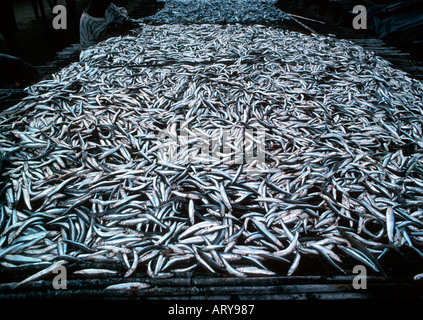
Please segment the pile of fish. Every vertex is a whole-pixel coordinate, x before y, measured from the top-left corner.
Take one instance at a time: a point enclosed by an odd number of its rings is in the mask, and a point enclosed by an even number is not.
[[[259,1],[255,0],[172,0],[166,2],[163,8],[153,15],[140,19],[142,23],[165,24],[197,24],[201,23],[214,24],[234,23],[255,24],[268,24],[270,25],[283,23],[290,18],[286,13],[278,9],[273,5],[278,1],[272,0]]]
[[[379,260],[386,254],[406,247],[421,255],[423,239],[423,85],[377,56],[348,41],[319,35],[307,35],[271,27],[234,25],[144,25],[133,35],[109,39],[82,52],[79,61],[27,89],[29,95],[18,104],[0,114],[0,149],[2,154],[0,232],[0,260],[3,268],[39,267],[48,270],[60,263],[90,263],[101,268],[80,269],[79,274],[117,274],[123,267],[125,277],[144,271],[151,277],[168,277],[195,271],[228,276],[294,275],[304,258],[321,261],[336,274],[350,272],[354,264],[364,265],[370,271],[384,273]],[[230,143],[214,143],[215,150],[200,154],[198,140],[220,141],[226,134]],[[248,151],[256,157],[241,157]]]

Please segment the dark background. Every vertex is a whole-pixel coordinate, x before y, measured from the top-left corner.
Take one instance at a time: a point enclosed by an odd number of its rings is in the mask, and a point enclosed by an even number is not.
[[[6,43],[4,35],[0,34],[0,53],[10,54],[21,58],[25,61],[35,66],[41,66],[55,59],[57,53],[70,45],[79,43],[79,21],[81,13],[87,6],[90,0],[67,0],[76,4],[74,10],[68,10],[68,30],[55,30],[52,25],[53,15],[49,6],[47,0],[8,0],[0,0],[3,7],[5,2],[12,2],[16,24],[14,32],[15,40],[15,50]],[[366,33],[412,54],[415,59],[423,62],[423,0],[303,0],[279,0],[279,4],[293,3],[299,4],[299,8],[316,6],[317,13],[323,9],[329,12],[341,4],[351,11],[355,4],[363,4],[368,10],[368,29]],[[113,0],[116,5],[125,7],[133,18],[139,18],[139,8],[143,6],[148,2],[152,2],[156,0]],[[43,3],[45,18],[38,6],[38,15],[34,10],[32,3]],[[349,17],[338,23],[346,23],[351,27],[352,18]],[[66,5],[66,0],[58,0],[58,4]],[[4,10],[0,7],[0,13],[4,14]],[[136,8],[134,15],[131,15]]]
[[[16,40],[16,50],[11,50],[5,40],[4,35],[0,35],[0,53],[9,54],[20,57],[27,62],[36,66],[44,64],[54,59],[57,52],[70,45],[79,43],[79,20],[83,10],[86,8],[91,0],[74,0],[76,9],[73,14],[68,8],[67,13],[67,30],[55,30],[52,25],[53,17],[54,17],[46,0],[41,0],[44,6],[45,20],[42,15],[39,5],[39,0],[33,1],[37,4],[38,10],[38,17],[36,14],[32,5],[31,0],[1,0],[1,2],[12,1],[16,24],[16,29],[14,33]],[[115,5],[126,7],[129,13],[138,2],[137,0],[114,0]],[[66,6],[66,0],[58,0],[58,4]]]

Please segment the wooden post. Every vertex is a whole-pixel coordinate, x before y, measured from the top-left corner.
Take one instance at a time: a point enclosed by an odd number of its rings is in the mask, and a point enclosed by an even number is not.
[[[46,16],[44,6],[43,0],[38,0],[38,2],[40,9],[42,18],[45,23],[46,21]]]
[[[33,8],[35,16],[38,19],[40,16],[38,10],[38,8],[36,0],[30,0],[31,2],[31,4]]]

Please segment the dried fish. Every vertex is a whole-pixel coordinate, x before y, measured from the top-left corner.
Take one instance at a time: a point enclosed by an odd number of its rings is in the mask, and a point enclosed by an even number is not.
[[[130,277],[142,270],[152,277],[161,278],[199,270],[217,275],[248,276],[267,276],[297,273],[303,257],[318,258],[337,273],[348,272],[350,259],[367,266],[374,272],[385,274],[377,260],[388,251],[410,247],[422,256],[423,216],[423,136],[423,85],[375,55],[348,41],[315,34],[309,35],[261,25],[175,24],[158,25],[142,24],[133,35],[108,39],[82,52],[78,61],[61,70],[50,80],[44,80],[28,88],[28,97],[0,114],[0,146],[3,183],[0,192],[0,260],[3,268],[40,264],[52,266],[21,283],[46,275],[58,264],[107,263],[107,272],[100,267],[93,271],[76,271],[81,274],[115,272],[114,267],[126,270],[121,276]],[[185,8],[179,2],[169,0],[166,10],[151,18],[167,20],[171,8]],[[209,21],[233,22],[234,12],[228,11],[226,16],[209,16]],[[144,288],[144,284],[125,284],[107,288],[129,290]],[[205,8],[216,4],[211,1],[199,1],[197,5]],[[251,1],[240,1],[239,5],[253,5]],[[254,3],[258,8],[268,2]]]

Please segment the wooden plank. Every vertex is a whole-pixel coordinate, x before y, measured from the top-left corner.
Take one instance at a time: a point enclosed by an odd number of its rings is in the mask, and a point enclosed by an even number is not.
[[[355,276],[335,276],[331,277],[319,276],[276,277],[262,278],[208,278],[203,276],[195,277],[184,277],[164,279],[152,279],[145,276],[128,279],[116,278],[82,279],[68,279],[66,290],[53,290],[51,280],[40,280],[15,288],[17,282],[5,283],[0,284],[0,297],[10,298],[17,297],[36,297],[42,294],[45,297],[84,297],[88,295],[105,298],[115,295],[125,297],[129,296],[156,297],[178,297],[182,296],[202,298],[202,297],[235,296],[247,298],[264,296],[277,298],[304,297],[316,299],[334,298],[339,299],[359,297],[370,297],[385,296],[389,297],[409,295],[411,297],[417,297],[423,295],[423,281],[417,282],[408,277],[402,278],[388,279],[378,276],[369,276],[367,280],[367,289],[362,291],[355,290],[352,284]],[[126,292],[110,292],[104,289],[109,285],[123,282],[146,282],[151,284],[151,288]]]

